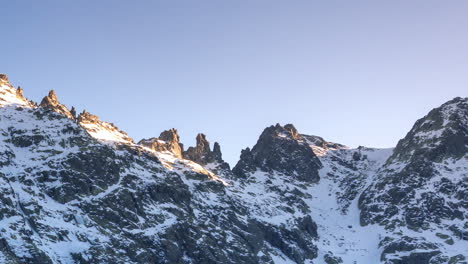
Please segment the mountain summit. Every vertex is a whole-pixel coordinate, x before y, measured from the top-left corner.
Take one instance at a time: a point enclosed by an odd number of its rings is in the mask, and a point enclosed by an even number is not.
[[[61,104],[52,90],[39,105],[26,99],[21,88],[13,88],[5,74],[0,74],[0,263],[66,264],[123,263],[250,263],[403,264],[467,264],[466,250],[468,209],[467,110],[468,98],[456,98],[433,110],[419,120],[393,150],[362,147],[353,149],[317,136],[301,134],[293,125],[272,125],[263,131],[255,145],[242,151],[239,161],[231,171],[222,158],[220,143],[211,145],[204,134],[198,133],[196,146],[185,149],[175,128],[165,131],[158,136],[135,143],[132,138],[116,126],[84,110],[76,118],[76,111]]]
[[[67,118],[74,119],[75,117],[68,109],[66,106],[60,103],[56,94],[54,90],[51,90],[48,95],[43,98],[40,104],[41,107],[47,108],[58,113],[63,115],[67,117]]]
[[[283,174],[290,175],[302,181],[313,182],[319,182],[319,177],[318,170],[320,169],[321,163],[308,144],[293,125],[289,124],[283,126],[276,124],[265,129],[261,135],[257,143],[251,150],[248,148],[242,151],[241,157],[239,163],[234,167],[233,171],[235,174],[244,175],[248,172],[254,171],[258,169],[265,171],[276,171]]]
[[[467,154],[468,140],[468,105],[467,98],[463,98],[457,97],[445,103],[441,106],[432,110],[424,117],[418,120],[408,134],[403,139],[398,142],[391,160],[397,160],[406,161],[412,159],[416,159],[420,157],[424,157],[434,161],[440,161],[444,159],[451,158],[457,159],[462,157]]]

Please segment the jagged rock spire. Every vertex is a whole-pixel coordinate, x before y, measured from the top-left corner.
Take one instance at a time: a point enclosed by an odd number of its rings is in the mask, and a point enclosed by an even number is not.
[[[60,103],[56,94],[54,90],[51,90],[47,96],[43,98],[40,104],[41,107],[48,108],[71,119],[74,119],[73,115],[70,112],[66,106]]]
[[[0,85],[8,87],[12,89],[13,90],[14,88],[9,81],[9,79],[7,75],[5,74],[0,74]]]
[[[184,147],[180,140],[177,129],[173,128],[161,133],[159,137],[156,138],[142,139],[138,144],[159,152],[163,152],[168,151],[174,154],[177,158],[190,160],[203,165],[211,163],[217,163],[213,169],[216,173],[221,170],[226,171],[230,171],[229,164],[223,161],[220,144],[215,141],[212,152],[209,142],[204,134],[199,133],[196,138],[196,147],[188,147],[187,151],[184,151]]]
[[[16,90],[16,97],[22,99],[20,100],[28,101],[24,96],[24,92],[22,88],[19,85],[18,88]],[[35,103],[31,101],[32,104],[36,104]]]
[[[9,80],[7,75],[5,74],[0,74],[0,83],[9,83]]]
[[[76,113],[77,115],[75,107],[73,105],[70,111],[70,112],[72,115],[75,120],[77,118]]]
[[[173,128],[166,130],[160,133],[159,139],[170,142],[175,142],[179,143],[180,141],[180,137],[179,137],[177,129]]]
[[[189,147],[184,153],[184,157],[200,164],[206,164],[210,162],[211,158],[211,151],[209,143],[204,134],[200,133],[199,133],[196,138],[196,146],[194,147]]]
[[[202,133],[199,133],[196,138],[196,146],[195,148],[197,152],[202,153],[211,153],[210,144],[206,138],[206,135]]]
[[[168,146],[169,151],[173,152],[178,158],[182,158],[183,154],[183,146],[181,142],[180,144],[180,137],[179,137],[177,129],[173,128],[172,129],[164,131],[160,134],[159,139],[163,140],[163,141],[167,142],[167,148]]]
[[[222,156],[221,147],[220,149],[220,144],[217,142],[215,142],[213,148],[213,152],[212,150],[213,157],[216,161],[221,162],[223,161]]]
[[[196,138],[196,147],[189,147],[184,153],[184,158],[188,159],[203,165],[214,162],[223,163],[222,155],[220,146],[218,142],[214,142],[213,151],[211,150],[209,141],[206,139],[206,135],[202,133],[199,133]]]
[[[16,95],[19,97],[24,98],[24,92],[23,90],[19,85],[16,91]]]
[[[51,101],[58,102],[58,98],[54,90],[50,90],[47,96],[43,98],[42,102],[40,103],[47,101]]]

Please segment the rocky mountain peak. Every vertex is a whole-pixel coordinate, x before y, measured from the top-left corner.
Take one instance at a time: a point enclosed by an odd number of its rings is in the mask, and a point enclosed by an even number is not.
[[[222,158],[222,154],[220,146],[221,145],[217,142],[215,142],[213,147],[213,151],[212,152],[215,160],[219,161],[223,161]]]
[[[163,131],[160,135],[159,138],[162,140],[170,142],[174,142],[179,143],[180,141],[180,137],[179,137],[177,129],[173,128],[171,128],[171,129]]]
[[[204,165],[216,161],[215,156],[211,150],[209,141],[206,139],[206,135],[202,133],[199,133],[196,137],[196,146],[194,147],[189,147],[184,153],[184,157],[197,163],[202,164]],[[220,154],[220,148],[218,143],[217,150]]]
[[[47,108],[58,113],[63,115],[71,119],[74,119],[73,115],[70,112],[66,106],[60,103],[56,94],[54,90],[51,90],[48,94],[48,95],[43,98],[40,104],[41,107]]]
[[[213,172],[217,174],[229,178],[233,175],[232,174],[229,164],[222,159],[222,154],[220,144],[216,141],[213,146],[213,150],[211,150],[209,141],[207,139],[205,134],[199,133],[196,138],[196,147],[190,147],[182,153],[184,158],[190,160],[207,167]]]
[[[23,90],[20,86],[16,89],[11,85],[8,78],[6,74],[0,74],[0,106],[11,104],[14,104],[26,106],[33,106],[34,104],[35,103],[29,101],[24,97],[23,92]]]
[[[58,102],[58,98],[55,91],[54,90],[50,90],[47,96],[45,97],[48,99],[52,101]]]
[[[403,139],[398,142],[393,155],[389,158],[389,162],[394,161],[406,161],[412,159],[417,159],[424,158],[431,161],[439,161],[445,158],[451,157],[456,159],[462,157],[467,152],[468,142],[468,98],[457,97],[432,110],[424,117],[418,120],[413,127]]]
[[[466,201],[466,196],[468,173],[467,158],[468,132],[468,98],[457,97],[432,110],[425,116],[417,121],[405,137],[399,141],[391,156],[387,160],[384,166],[379,169],[378,176],[370,186],[359,197],[360,219],[362,225],[377,224],[384,225],[387,230],[406,229],[421,231],[425,230],[435,234],[444,232],[455,238],[462,240],[467,232],[466,217],[467,206]],[[387,250],[392,247],[398,247],[398,251],[407,251],[426,247],[427,241],[405,241],[407,238],[399,238],[401,242],[394,242],[401,245],[386,244]],[[437,244],[432,244],[433,248],[438,248]]]
[[[183,158],[183,145],[180,141],[180,137],[179,137],[177,129],[173,128],[168,130],[163,131],[158,138],[143,139],[137,144],[139,144],[159,152],[167,151],[171,152],[178,158]]]
[[[233,170],[234,174],[241,176],[245,176],[257,169],[268,172],[276,171],[284,174],[291,175],[302,181],[315,182],[319,181],[318,170],[322,165],[313,151],[294,126],[290,124],[283,126],[276,124],[265,129],[254,147],[250,150],[248,148],[242,151],[240,160]]]
[[[0,74],[0,84],[7,83],[9,83],[9,80],[7,75],[5,74]]]
[[[19,87],[16,89],[16,95],[21,98],[24,98],[24,91],[21,87],[17,86]]]
[[[208,140],[206,139],[206,135],[202,133],[198,133],[196,137],[196,147],[195,147],[198,152],[203,153],[207,153],[211,151],[210,148],[210,146]]]
[[[260,137],[266,138],[269,137],[278,137],[290,139],[295,140],[303,140],[302,136],[298,131],[293,124],[287,124],[283,126],[278,123],[276,125],[272,126],[269,127],[265,129]]]

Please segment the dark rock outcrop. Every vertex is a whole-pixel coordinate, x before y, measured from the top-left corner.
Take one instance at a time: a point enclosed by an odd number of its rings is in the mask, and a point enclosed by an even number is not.
[[[381,260],[386,263],[393,264],[412,264],[447,263],[445,262],[436,262],[433,257],[440,254],[441,252],[437,250],[437,246],[435,244],[426,242],[420,239],[404,236],[398,239],[386,238],[381,242],[384,246],[384,250],[381,254]],[[401,257],[395,257],[394,254],[401,254]]]
[[[74,120],[75,118],[75,121],[77,117],[77,113],[76,110],[74,106],[73,105],[70,111],[71,114]]]
[[[240,160],[233,169],[234,174],[241,177],[245,177],[249,172],[253,172],[257,169],[268,172],[275,171],[295,177],[299,180],[307,182],[318,182],[319,178],[318,171],[321,167],[321,163],[310,147],[294,126],[290,124],[283,126],[278,124],[275,126],[270,126],[264,130],[256,144],[251,150],[248,148],[242,151]]]
[[[400,223],[417,230],[427,228],[431,222],[438,222],[442,219],[453,219],[462,217],[461,211],[466,211],[468,207],[463,201],[447,203],[444,201],[451,200],[466,187],[466,182],[460,181],[462,179],[451,179],[439,176],[450,169],[439,164],[442,160],[455,161],[466,158],[468,142],[468,98],[456,98],[431,111],[428,115],[417,121],[412,130],[398,144],[393,153],[382,170],[382,175],[376,183],[363,193],[360,199],[362,224],[378,223],[395,216],[401,216]],[[426,189],[426,185],[436,177],[438,178],[440,189]],[[375,202],[382,206],[374,206]],[[420,190],[418,195],[416,190]]]
[[[206,138],[207,137],[203,134],[201,133],[197,135],[196,140],[196,146],[194,147],[190,147],[184,152],[184,156],[185,158],[193,161],[200,164],[206,164],[211,162],[214,161],[214,156],[211,151],[210,144]]]
[[[222,154],[220,144],[217,142],[215,142],[213,148],[212,155],[214,160],[218,162],[224,162],[222,158]]]
[[[189,147],[184,153],[184,158],[188,159],[200,164],[204,165],[215,162],[221,163],[223,162],[222,155],[219,143],[215,141],[213,151],[211,150],[209,142],[204,134],[201,133],[196,136],[196,147]]]
[[[196,147],[190,147],[185,151],[183,153],[183,157],[186,159],[191,160],[202,165],[209,165],[210,169],[215,173],[221,175],[225,177],[230,177],[232,173],[231,173],[229,164],[222,159],[222,154],[220,144],[217,142],[214,143],[213,150],[211,150],[209,142],[204,134],[201,133],[196,136]]]

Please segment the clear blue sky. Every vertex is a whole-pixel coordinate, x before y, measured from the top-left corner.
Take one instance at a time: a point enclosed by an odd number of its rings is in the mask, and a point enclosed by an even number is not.
[[[55,89],[64,104],[77,107],[78,111],[85,109],[118,126],[137,140],[158,135],[164,129],[177,128],[186,146],[195,144],[195,134],[203,131],[211,142],[219,141],[226,159],[232,164],[236,162],[242,148],[253,145],[264,128],[275,123],[294,123],[301,133],[316,135],[353,147],[360,145],[391,148],[406,134],[416,120],[454,96],[468,96],[468,0],[376,1],[223,1],[217,0],[185,1],[118,1],[114,0],[84,1],[61,0],[53,1],[2,1],[0,18],[1,40],[0,72],[8,74],[12,83],[23,87],[28,98],[38,101],[51,89]]]

